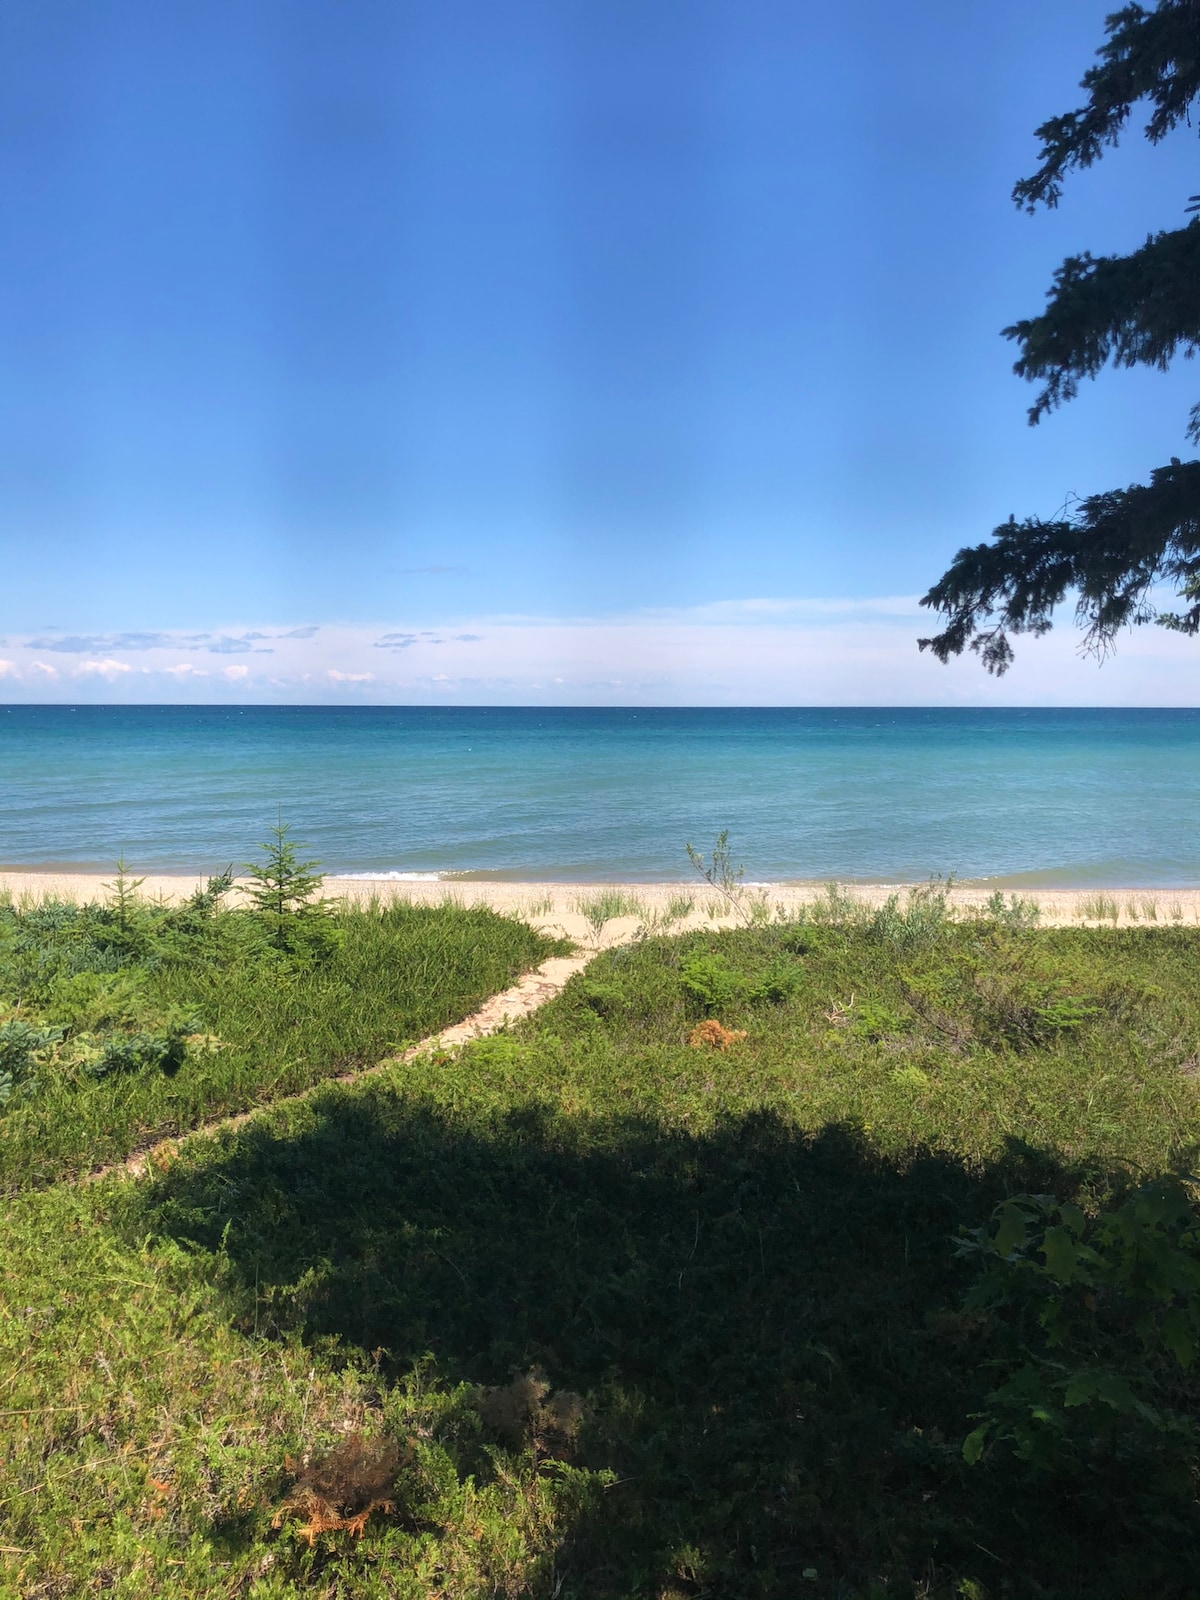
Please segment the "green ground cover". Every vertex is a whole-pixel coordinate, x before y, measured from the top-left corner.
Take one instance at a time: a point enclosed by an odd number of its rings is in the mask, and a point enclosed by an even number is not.
[[[522,923],[479,908],[390,906],[343,907],[336,914],[292,917],[299,934],[281,946],[271,917],[226,906],[219,889],[175,908],[148,904],[126,894],[95,904],[0,905],[0,1192],[54,1179],[123,1157],[147,1142],[303,1088],[335,1073],[375,1062],[391,1050],[460,1019],[555,948]]]
[[[0,1306],[0,1559],[13,1595],[479,1596],[644,1597],[1191,1597],[1200,1553],[1195,1346],[1200,1335],[1200,1236],[1185,1167],[1197,1136],[1200,938],[1181,928],[1035,930],[1015,917],[947,924],[935,895],[873,917],[836,908],[801,923],[648,941],[603,955],[529,1023],[449,1057],[416,1060],[354,1086],[328,1085],[215,1141],[193,1144],[153,1180],[20,1194],[8,1213]],[[687,1043],[706,1019],[744,1036],[722,1051]],[[367,1512],[364,1531],[321,1526]]]

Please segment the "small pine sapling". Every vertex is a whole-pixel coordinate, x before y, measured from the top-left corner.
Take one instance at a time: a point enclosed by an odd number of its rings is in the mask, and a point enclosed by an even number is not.
[[[0,1112],[9,1101],[32,1092],[36,1086],[37,1055],[62,1039],[64,1032],[62,1028],[35,1029],[23,1020],[11,1019],[0,1026]]]
[[[113,882],[101,885],[110,896],[112,907],[115,912],[119,929],[122,935],[128,935],[133,922],[138,904],[138,891],[145,881],[144,877],[133,878],[129,876],[127,864],[122,854],[116,864],[116,872]]]
[[[234,882],[232,863],[225,871],[208,878],[203,888],[197,888],[186,903],[187,909],[202,917],[212,915],[221,909],[225,898],[232,889]]]
[[[308,948],[324,942],[317,931],[330,915],[331,901],[317,897],[325,879],[316,860],[300,861],[296,844],[290,837],[290,826],[280,818],[269,839],[261,844],[266,858],[260,863],[245,863],[245,871],[251,882],[246,891],[254,912],[268,928],[271,942],[280,952],[294,953],[301,944]]]

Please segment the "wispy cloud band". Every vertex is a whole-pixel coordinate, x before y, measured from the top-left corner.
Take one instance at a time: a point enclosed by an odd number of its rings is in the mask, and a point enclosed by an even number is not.
[[[912,596],[865,599],[741,599],[685,609],[648,611],[604,618],[513,616],[455,617],[438,628],[396,617],[373,626],[332,623],[279,626],[228,624],[206,630],[9,636],[0,668],[3,697],[10,700],[245,701],[289,703],[638,704],[1101,704],[1190,705],[1200,702],[1200,645],[1151,627],[1134,632],[1102,670],[1078,654],[1078,637],[1068,622],[1045,639],[1024,641],[1014,670],[1002,680],[989,679],[973,657],[944,667],[918,652],[915,639],[927,620]],[[241,657],[223,668],[212,657]]]

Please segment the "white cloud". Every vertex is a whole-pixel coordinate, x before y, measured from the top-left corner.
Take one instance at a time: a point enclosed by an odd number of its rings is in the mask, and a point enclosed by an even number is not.
[[[111,658],[105,658],[101,660],[86,660],[79,663],[73,670],[75,676],[98,676],[112,682],[133,670],[130,664]]]
[[[911,597],[852,599],[749,599],[607,617],[460,615],[442,618],[391,616],[367,623],[264,627],[247,618],[224,620],[220,631],[141,634],[136,668],[103,650],[82,658],[70,679],[37,658],[46,640],[29,636],[6,643],[5,696],[147,700],[185,697],[337,704],[352,687],[356,699],[378,704],[741,705],[1200,705],[1200,643],[1149,626],[1124,637],[1103,669],[1078,654],[1079,635],[1068,618],[1044,639],[1019,639],[1015,668],[999,681],[986,675],[973,656],[944,666],[917,651],[916,637],[930,625]],[[209,652],[212,639],[248,640],[266,635],[275,647],[268,675],[255,675],[246,663],[223,665]]]
[[[0,659],[0,678],[19,674],[15,663],[7,660]]]

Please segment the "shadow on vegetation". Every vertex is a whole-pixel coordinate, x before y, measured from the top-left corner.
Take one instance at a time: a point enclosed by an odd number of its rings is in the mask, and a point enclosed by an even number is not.
[[[960,1448],[993,1378],[978,1323],[958,1312],[965,1271],[951,1244],[960,1227],[979,1225],[1013,1189],[1071,1187],[1066,1175],[1019,1147],[982,1174],[930,1153],[898,1167],[845,1127],[808,1138],[769,1114],[733,1121],[701,1137],[639,1121],[584,1121],[536,1104],[491,1121],[462,1119],[379,1088],[317,1099],[308,1124],[290,1133],[252,1126],[199,1166],[178,1165],[148,1191],[149,1228],[225,1255],[240,1326],[263,1333],[293,1328],[375,1356],[385,1377],[398,1377],[430,1351],[443,1378],[497,1386],[538,1365],[555,1387],[584,1395],[589,1413],[573,1462],[616,1474],[576,1520],[555,1564],[561,1596],[1111,1596],[1192,1594],[1197,1529],[1164,1524],[1139,1502],[1137,1482],[1058,1485],[1000,1457],[967,1467]],[[459,1470],[490,1470],[479,1449]]]

